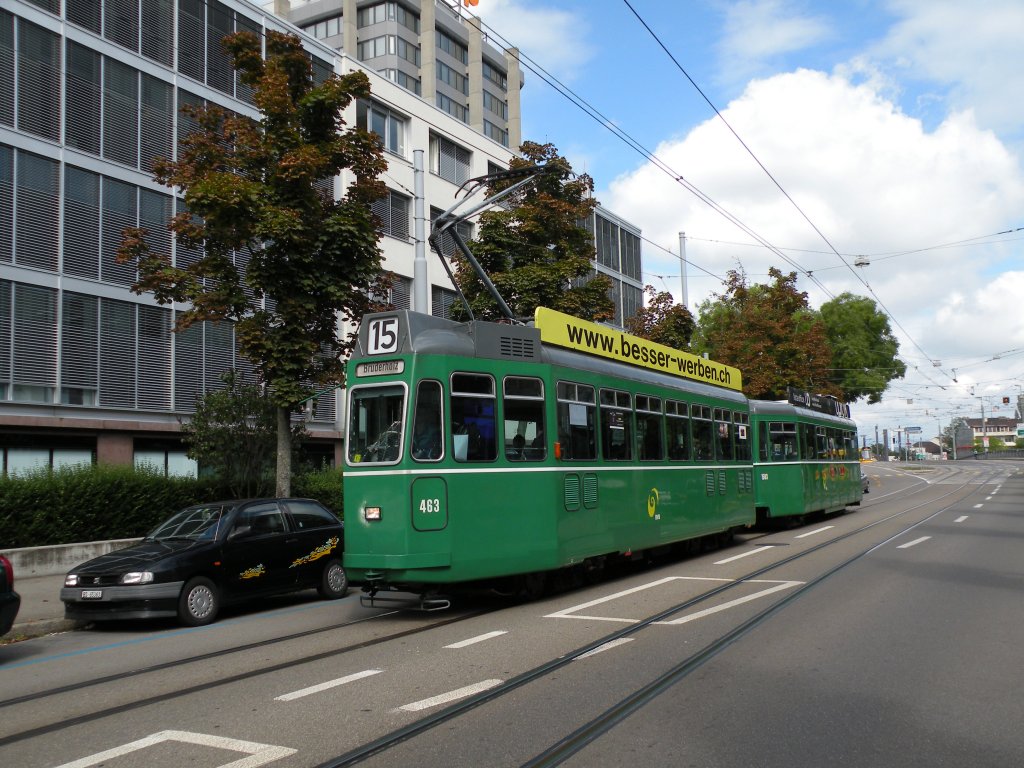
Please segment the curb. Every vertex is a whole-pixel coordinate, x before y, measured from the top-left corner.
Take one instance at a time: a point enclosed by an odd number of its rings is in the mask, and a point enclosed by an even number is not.
[[[86,626],[87,622],[63,619],[45,619],[41,620],[19,623],[15,623],[7,634],[0,636],[0,645],[9,644],[57,633],[77,630]]]

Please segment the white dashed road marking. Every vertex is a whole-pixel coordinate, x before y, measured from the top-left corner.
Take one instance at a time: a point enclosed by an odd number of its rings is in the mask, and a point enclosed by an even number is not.
[[[503,681],[499,679],[490,679],[433,697],[399,707],[396,711],[416,712],[438,706],[482,692],[501,684]]]
[[[462,648],[497,637],[508,633],[505,631],[493,631],[488,633],[444,646],[445,648],[452,649],[457,649]]]
[[[796,539],[799,539],[811,536],[834,528],[835,527],[830,525],[802,534],[795,536]]]
[[[774,547],[768,546],[760,546],[762,547],[757,547],[749,551],[732,557],[715,562],[714,565],[723,565],[763,551],[772,549]]]
[[[348,676],[325,682],[299,690],[276,697],[274,701],[290,701],[336,687],[381,673],[383,670],[371,669],[348,675]]]
[[[902,549],[907,549],[930,539],[930,536],[924,536],[906,543],[898,546],[897,548]]]

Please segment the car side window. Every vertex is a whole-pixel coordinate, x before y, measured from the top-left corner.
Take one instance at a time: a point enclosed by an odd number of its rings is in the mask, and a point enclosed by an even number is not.
[[[271,502],[252,505],[242,510],[235,522],[236,529],[242,526],[248,526],[252,535],[266,535],[286,532],[286,526],[283,513],[276,503]]]
[[[293,501],[285,502],[292,519],[294,526],[297,530],[306,530],[338,525],[339,521],[328,509],[313,501]]]

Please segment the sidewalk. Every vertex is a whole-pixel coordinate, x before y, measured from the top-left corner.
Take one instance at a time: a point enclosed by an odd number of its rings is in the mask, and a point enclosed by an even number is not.
[[[14,588],[21,598],[20,609],[10,632],[0,637],[0,644],[76,628],[85,623],[64,620],[64,606],[60,599],[60,592],[66,573],[75,565],[111,551],[136,543],[137,538],[2,550],[3,554],[13,563],[15,578]]]
[[[64,579],[64,574],[21,577],[15,572],[15,590],[21,597],[21,605],[13,627],[9,633],[0,637],[0,644],[18,640],[36,637],[56,632],[71,630],[81,626],[82,622],[64,620],[64,607],[59,595]]]

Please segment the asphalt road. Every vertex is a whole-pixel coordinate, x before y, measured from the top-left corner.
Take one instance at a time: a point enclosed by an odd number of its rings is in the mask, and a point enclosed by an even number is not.
[[[504,766],[564,764],[574,766],[1012,766],[1024,764],[1021,638],[1024,632],[1019,590],[1024,583],[1024,476],[1012,462],[965,462],[908,468],[871,465],[872,489],[861,509],[794,528],[744,534],[732,547],[632,572],[616,579],[518,606],[477,600],[443,613],[419,614],[361,608],[357,596],[326,603],[306,594],[233,613],[211,627],[185,630],[168,623],[125,624],[34,639],[0,648],[0,764],[30,768],[45,766],[318,766],[505,681],[632,627],[636,631],[364,760],[366,766]],[[721,584],[731,588],[646,627],[643,620]],[[551,748],[603,718],[609,722],[555,759]],[[675,670],[675,676],[642,702],[624,706],[626,698]]]

